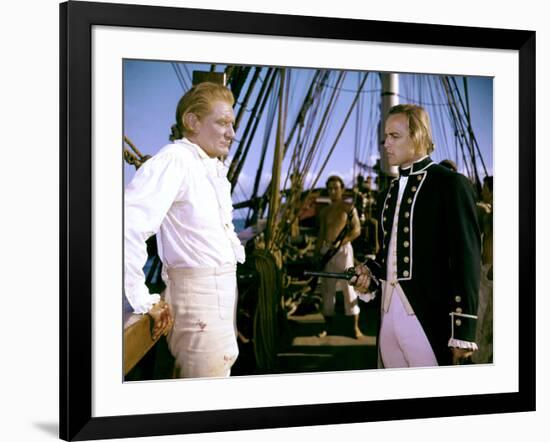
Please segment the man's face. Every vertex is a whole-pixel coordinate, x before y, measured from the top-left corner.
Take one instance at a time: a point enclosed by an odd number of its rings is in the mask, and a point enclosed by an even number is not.
[[[393,114],[388,117],[385,126],[385,137],[384,146],[387,155],[388,161],[391,166],[397,166],[406,167],[412,164],[412,163],[421,156],[416,154],[414,145],[409,133],[408,117],[404,114]]]
[[[332,202],[336,202],[341,200],[343,195],[343,189],[340,182],[336,180],[335,180],[328,182],[327,188],[329,196]]]
[[[228,155],[231,142],[235,135],[233,128],[235,120],[232,106],[228,103],[223,101],[215,101],[211,106],[211,112],[198,121],[197,119],[193,127],[193,132],[192,141],[199,145],[210,158],[221,157]]]

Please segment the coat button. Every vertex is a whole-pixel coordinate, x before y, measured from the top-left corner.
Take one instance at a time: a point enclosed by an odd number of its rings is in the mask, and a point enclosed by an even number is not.
[[[404,241],[403,245],[406,249],[407,248],[409,247],[409,243],[408,241]]]
[[[409,272],[408,271],[404,271],[403,274],[404,277],[408,277],[409,276]]]
[[[408,263],[410,259],[408,258],[410,257],[406,256],[404,258],[404,262],[407,263]]]
[[[461,302],[461,298],[458,294],[456,297],[455,295],[455,300],[457,303]]]
[[[410,232],[409,231],[409,228],[408,227],[404,227],[403,231],[406,233]]]
[[[407,201],[408,204],[411,204],[412,203],[412,199],[410,198],[408,198]]]
[[[458,326],[460,326],[462,323],[460,319],[456,319],[455,321],[455,325]]]
[[[417,189],[416,186],[413,186],[411,189],[412,192],[416,192]]]
[[[409,218],[410,214],[409,212],[405,212],[404,216],[405,218]]]
[[[462,308],[459,307],[455,309],[456,313],[462,313]]]
[[[391,193],[389,193],[387,198],[391,198],[392,197]]]
[[[419,181],[423,178],[419,175],[417,177],[418,182]]]

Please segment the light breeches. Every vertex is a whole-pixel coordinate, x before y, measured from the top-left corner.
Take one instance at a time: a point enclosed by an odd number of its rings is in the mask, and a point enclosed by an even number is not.
[[[168,337],[169,348],[176,361],[180,378],[208,377],[229,377],[231,368],[238,356],[238,347],[236,337],[236,311],[237,297],[236,272],[234,264],[215,269],[168,269],[169,279],[165,294],[174,316],[174,326]]]

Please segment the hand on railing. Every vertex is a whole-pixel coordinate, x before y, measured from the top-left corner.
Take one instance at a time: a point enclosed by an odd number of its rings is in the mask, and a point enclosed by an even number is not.
[[[167,335],[171,329],[173,325],[173,320],[169,306],[163,299],[156,304],[154,304],[148,312],[154,322],[152,333],[152,339],[155,340],[162,335]]]

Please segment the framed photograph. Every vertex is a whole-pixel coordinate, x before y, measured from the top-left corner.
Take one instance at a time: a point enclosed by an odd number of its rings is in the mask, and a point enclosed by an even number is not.
[[[535,410],[535,228],[535,33],[530,31],[404,23],[68,1],[60,6],[61,261],[60,266],[60,437],[66,440],[85,440],[526,411]],[[435,145],[434,161],[448,160],[481,191],[485,176],[495,177],[494,199],[491,203],[493,254],[490,258],[492,299],[491,356],[480,363],[404,369],[380,369],[377,364],[377,309],[362,303],[358,329],[337,297],[336,310],[351,335],[324,336],[316,299],[300,278],[311,262],[320,207],[332,202],[324,187],[335,174],[341,178],[345,199],[359,209],[357,216],[368,225],[369,194],[358,176],[376,179],[374,189],[382,190],[397,171],[383,163],[383,97],[424,106],[430,114]],[[149,315],[133,315],[124,298],[124,190],[138,169],[168,141],[178,101],[191,86],[202,81],[228,84],[235,98],[235,136],[226,162],[232,187],[233,223],[242,243],[248,247],[271,243],[296,227],[295,241],[286,243],[295,266],[286,265],[271,289],[262,271],[238,265],[239,296],[237,322],[240,355],[230,377],[174,377],[173,366],[150,362],[169,354],[164,338],[152,339]],[[161,266],[150,249],[147,283],[154,294],[162,290]],[[245,295],[249,286],[263,290],[268,302],[254,307],[252,320]],[[367,243],[353,243],[361,262],[375,252]],[[315,159],[307,157],[318,139],[324,142]],[[290,210],[295,188],[300,188],[298,210]],[[264,164],[265,151],[268,158],[281,158],[279,165]],[[296,155],[284,160],[284,148]]]

